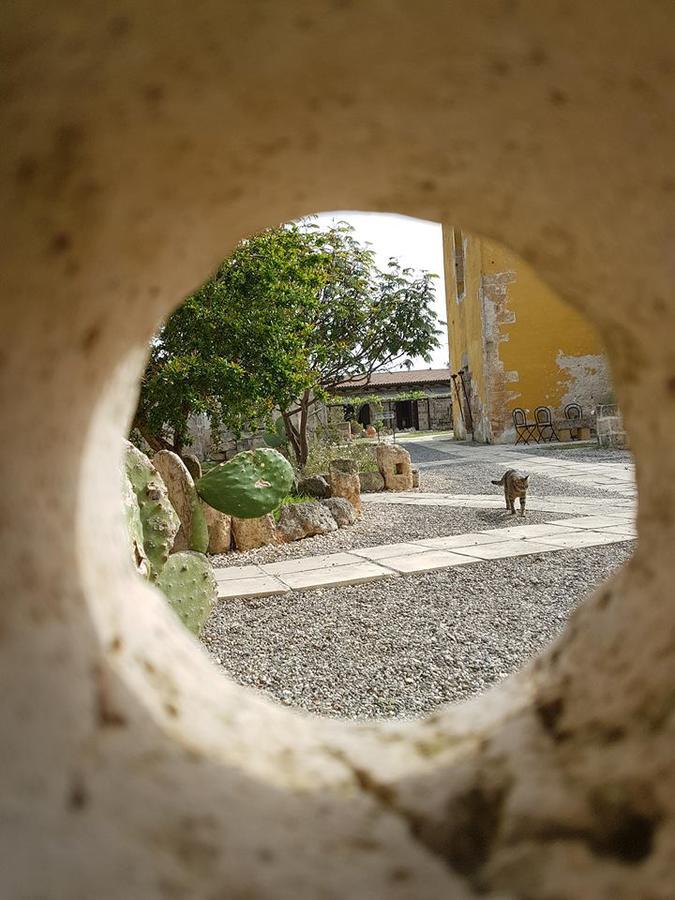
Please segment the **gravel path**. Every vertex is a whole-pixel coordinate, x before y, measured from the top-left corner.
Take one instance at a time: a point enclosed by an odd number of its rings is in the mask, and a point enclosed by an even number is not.
[[[522,452],[537,456],[559,458],[566,461],[572,461],[596,463],[624,463],[629,464],[633,462],[631,451],[616,449],[607,449],[596,447],[580,447],[558,448],[554,447],[524,447]],[[520,445],[517,450],[521,450]]]
[[[453,508],[447,507],[371,504],[363,505],[363,517],[353,525],[332,533],[282,545],[264,547],[242,553],[236,552],[210,557],[215,567],[239,566],[254,563],[260,564],[290,559],[413,540],[523,524],[537,524],[567,516],[559,513],[528,511],[525,517],[509,515],[506,510]],[[447,490],[447,488],[426,487],[426,476],[423,481],[424,490]]]
[[[258,688],[283,703],[326,716],[357,718],[419,716],[443,702],[471,697],[520,666],[559,633],[578,601],[631,556],[633,542],[481,563],[370,584],[269,597],[257,600],[231,600],[220,604],[209,619],[202,638],[212,657],[236,682]]]
[[[499,479],[505,470],[504,466],[497,467],[489,463],[472,463],[459,462],[425,468],[420,474],[421,490],[427,492],[444,492],[462,494],[493,494],[500,489],[491,484],[492,479]],[[545,496],[560,496],[594,498],[608,498],[626,495],[618,491],[600,489],[579,483],[567,478],[556,478],[535,472],[530,477],[528,497]],[[514,466],[526,469],[526,465],[514,460]]]

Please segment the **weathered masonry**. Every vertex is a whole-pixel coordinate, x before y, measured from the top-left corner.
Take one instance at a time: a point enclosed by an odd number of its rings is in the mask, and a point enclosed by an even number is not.
[[[562,301],[522,259],[498,244],[466,233],[457,228],[443,226],[443,238],[447,312],[451,369],[454,376],[453,407],[455,438],[471,437],[480,442],[509,442],[515,438],[512,422],[512,409],[522,407],[531,419],[537,406],[550,406],[555,416],[562,418],[565,404],[578,402],[587,416],[596,406],[611,401],[611,388],[606,356],[594,327],[581,315]]]

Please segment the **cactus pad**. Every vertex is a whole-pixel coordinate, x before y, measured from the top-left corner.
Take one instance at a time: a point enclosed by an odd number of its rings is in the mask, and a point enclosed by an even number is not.
[[[199,634],[216,601],[217,593],[217,586],[212,567],[205,555],[191,551],[184,551],[170,555],[156,582],[157,586],[166,596],[169,604],[189,630],[195,635]]]
[[[149,573],[149,567],[144,545],[144,537],[138,501],[128,477],[124,473],[123,477],[122,490],[123,505],[126,523],[126,528],[131,552],[135,567],[139,573],[147,577]]]
[[[129,442],[126,443],[125,470],[138,503],[143,535],[143,543],[150,570],[149,574],[150,580],[156,580],[167,560],[180,524],[178,517],[169,500],[167,490],[161,477],[149,459]]]
[[[197,493],[207,504],[220,511],[241,518],[257,518],[275,509],[291,489],[294,479],[293,467],[283,456],[273,449],[263,448],[240,453],[231,460],[214,467],[196,483]]]

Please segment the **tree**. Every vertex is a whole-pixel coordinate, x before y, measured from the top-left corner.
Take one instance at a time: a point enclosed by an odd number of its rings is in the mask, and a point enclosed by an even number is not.
[[[403,357],[421,356],[426,359],[438,344],[431,274],[401,267],[393,258],[383,272],[376,268],[372,251],[356,242],[351,227],[344,222],[323,230],[308,221],[269,229],[243,242],[208,281],[171,316],[155,340],[143,382],[135,425],[153,447],[170,443],[179,453],[186,441],[189,414],[207,412],[213,425],[235,428],[264,421],[276,407],[281,413],[291,448],[300,468],[306,462],[308,450],[307,430],[311,407],[348,379],[366,386],[374,372],[392,366]]]
[[[169,317],[152,342],[133,425],[153,449],[171,449],[180,454],[189,441],[188,420],[192,414],[206,413],[213,429],[225,427],[237,432],[270,419],[276,404],[290,405],[311,383],[303,351],[307,326],[299,325],[298,311],[317,302],[319,272],[307,252],[306,241],[299,228],[274,228],[242,243],[217,271]]]

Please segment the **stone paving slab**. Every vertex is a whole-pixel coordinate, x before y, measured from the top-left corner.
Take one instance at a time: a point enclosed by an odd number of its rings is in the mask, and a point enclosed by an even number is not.
[[[552,547],[562,549],[576,549],[613,543],[621,542],[621,536],[599,532],[587,531],[581,531],[558,536],[550,535],[539,538],[542,543],[548,544]]]
[[[430,571],[443,568],[471,563],[475,561],[469,557],[445,550],[429,550],[412,554],[389,557],[383,560],[383,565],[402,574],[407,574]]]
[[[568,527],[568,520],[560,520],[560,523],[548,523],[527,525],[509,526],[503,528],[487,530],[481,533],[492,535],[497,540],[503,540],[499,535],[504,535],[506,540],[518,539],[523,540],[531,538],[537,539],[542,536],[551,534],[555,535],[569,533],[576,530],[572,527]]]
[[[424,547],[419,544],[423,542],[411,542],[409,543],[396,543],[359,549],[351,551],[354,554],[374,561],[386,559],[388,557],[399,556],[423,552]]]
[[[254,564],[235,567],[230,567],[224,568],[214,567],[214,574],[217,582],[222,583],[238,579],[246,579],[260,577],[264,574],[260,566]]]
[[[276,563],[263,564],[259,568],[266,574],[280,576],[288,574],[294,574],[307,571],[348,565],[362,562],[361,558],[351,553],[342,552],[333,554],[324,554],[311,557],[284,560]]]
[[[296,590],[350,585],[363,583],[388,577],[395,576],[395,572],[372,562],[360,560],[357,564],[337,566],[321,569],[315,569],[292,573],[286,573],[279,578],[289,588]]]
[[[475,547],[465,547],[457,550],[457,552],[481,560],[487,560],[503,558],[510,558],[518,556],[542,553],[556,551],[557,545],[542,543],[546,538],[540,538],[541,543],[535,540],[524,539],[516,540],[516,539],[480,545]],[[576,537],[576,533],[571,535],[561,535],[561,539],[565,537]],[[552,538],[551,540],[559,540]]]
[[[592,515],[553,521],[550,525],[560,526],[564,526],[568,528],[594,530],[599,528],[603,528],[615,525],[621,525],[625,527],[630,524],[633,518],[628,512],[626,515],[610,516],[596,516]]]
[[[227,581],[217,582],[217,594],[218,600],[225,600],[234,598],[245,597],[251,598],[267,596],[274,594],[287,593],[290,588],[280,580],[272,576],[262,576],[251,578],[231,579]],[[236,567],[231,570],[236,572]]]
[[[490,531],[469,533],[463,534],[420,539],[413,542],[423,547],[437,549],[451,549],[468,546],[472,546],[501,541],[505,539],[498,533],[507,529],[497,529]]]
[[[629,538],[636,538],[638,533],[636,528],[627,523],[623,525],[616,525],[603,527],[600,529],[601,533],[607,533],[615,535],[624,535]]]

